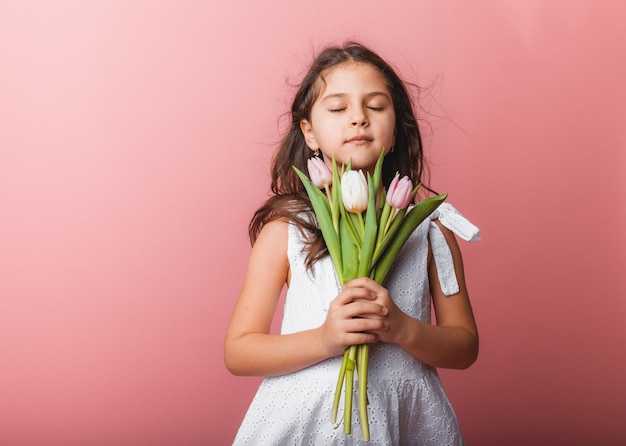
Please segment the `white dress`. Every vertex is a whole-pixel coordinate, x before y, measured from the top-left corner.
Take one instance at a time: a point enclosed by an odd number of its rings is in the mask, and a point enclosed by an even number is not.
[[[234,445],[397,445],[462,445],[463,441],[456,416],[443,389],[435,368],[427,365],[416,359],[395,344],[380,342],[370,347],[368,382],[368,409],[371,439],[369,443],[362,442],[356,393],[353,401],[352,434],[343,434],[343,423],[334,426],[329,419],[342,356],[329,359],[299,371],[285,375],[265,378],[259,388],[238,431]],[[411,316],[425,322],[430,322],[431,306],[427,268],[428,238],[430,241],[442,289],[447,296],[457,293],[458,288],[450,251],[438,226],[432,220],[437,219],[463,239],[473,241],[479,239],[478,230],[450,205],[445,202],[415,230],[401,251],[386,280],[385,284],[398,307]],[[305,269],[301,235],[294,225],[289,226],[288,256],[291,270],[291,284],[286,296],[281,333],[286,334],[318,327],[324,322],[330,302],[337,296],[339,289],[331,260],[328,256],[314,265],[314,277]],[[343,395],[338,417],[342,417]]]

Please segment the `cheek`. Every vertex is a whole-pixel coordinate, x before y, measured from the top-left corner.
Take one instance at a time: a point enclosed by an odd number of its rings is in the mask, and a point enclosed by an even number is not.
[[[317,130],[318,142],[323,142],[327,144],[334,143],[337,138],[338,133],[337,126],[329,125],[323,123],[318,126]]]

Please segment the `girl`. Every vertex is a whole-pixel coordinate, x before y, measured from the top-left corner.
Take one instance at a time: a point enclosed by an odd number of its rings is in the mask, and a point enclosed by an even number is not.
[[[319,155],[330,168],[333,156],[339,165],[351,162],[353,168],[372,172],[382,148],[388,148],[383,165],[383,181],[388,185],[396,172],[410,177],[414,184],[422,182],[425,168],[420,133],[407,90],[393,69],[373,51],[355,42],[341,47],[328,47],[314,61],[295,96],[291,110],[291,126],[272,161],[272,196],[255,214],[248,229],[253,244],[246,277],[225,338],[225,364],[232,374],[265,376],[234,441],[235,445],[348,445],[361,443],[357,406],[352,407],[355,427],[349,436],[330,422],[331,407],[343,352],[349,345],[370,343],[368,392],[371,442],[377,445],[463,445],[456,416],[443,390],[435,367],[467,369],[475,360],[478,352],[478,335],[465,283],[461,255],[453,232],[467,239],[478,239],[478,229],[445,203],[415,230],[400,253],[383,287],[367,277],[350,281],[340,288],[304,188],[291,166],[306,172],[307,158]],[[283,285],[288,285],[280,336],[268,333]],[[436,325],[430,323],[431,299],[434,307]]]

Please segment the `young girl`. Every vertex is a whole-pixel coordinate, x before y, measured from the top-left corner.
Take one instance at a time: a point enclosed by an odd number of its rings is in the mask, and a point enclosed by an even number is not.
[[[465,369],[475,361],[478,351],[478,335],[464,279],[461,256],[454,233],[467,240],[478,239],[478,230],[446,202],[416,229],[402,249],[383,286],[366,277],[353,280],[340,287],[303,185],[291,166],[307,173],[307,158],[319,155],[330,168],[333,156],[339,165],[352,161],[352,168],[372,172],[382,148],[388,148],[383,165],[383,180],[387,186],[395,174],[408,175],[415,184],[422,182],[425,167],[419,130],[407,90],[393,69],[373,51],[354,42],[341,47],[328,47],[314,61],[297,92],[291,108],[291,126],[272,161],[272,196],[255,214],[249,227],[253,246],[245,279],[225,340],[225,364],[233,374],[265,376],[235,439],[235,445],[361,445],[357,404],[353,408],[353,431],[348,435],[330,421],[332,403],[343,352],[349,345],[370,343],[368,402],[371,445],[463,445],[457,420],[436,373],[436,367]],[[270,325],[284,284],[288,284],[281,335],[270,334]],[[437,324],[430,324],[431,299]]]

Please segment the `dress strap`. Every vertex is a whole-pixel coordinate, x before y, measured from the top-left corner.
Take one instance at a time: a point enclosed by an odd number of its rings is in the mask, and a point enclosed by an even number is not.
[[[479,229],[465,218],[451,205],[447,203],[443,203],[429,216],[429,235],[433,256],[435,263],[438,277],[443,293],[448,296],[458,293],[459,289],[451,251],[440,228],[434,221],[438,219],[441,224],[466,241],[473,242],[480,241]]]

